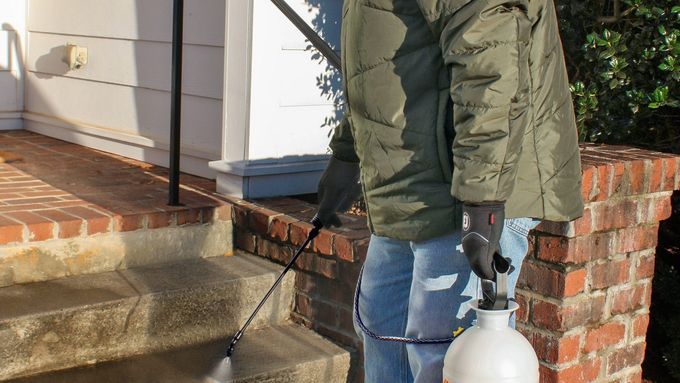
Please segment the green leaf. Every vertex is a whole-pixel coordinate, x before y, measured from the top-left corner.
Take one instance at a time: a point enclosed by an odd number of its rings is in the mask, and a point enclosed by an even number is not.
[[[680,14],[680,6],[673,6],[671,10],[671,13]]]
[[[665,36],[667,35],[667,31],[665,27],[666,26],[661,25],[658,27],[658,31],[661,35]]]
[[[619,81],[616,79],[612,79],[609,83],[609,87],[610,89],[614,89],[619,85]]]
[[[614,56],[617,53],[611,48],[608,49],[603,51],[597,56],[601,59],[608,59]]]
[[[648,104],[648,106],[650,109],[657,109],[662,105],[659,103],[652,103]]]

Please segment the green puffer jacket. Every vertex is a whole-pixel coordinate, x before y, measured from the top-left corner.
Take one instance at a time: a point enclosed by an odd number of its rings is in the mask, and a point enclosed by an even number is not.
[[[506,217],[531,217],[557,221],[572,220],[582,214],[580,161],[576,127],[553,0],[344,0],[342,26],[343,71],[347,104],[346,117],[336,129],[331,144],[334,156],[340,160],[359,162],[371,231],[377,235],[406,240],[424,240],[446,234],[460,227],[461,202],[506,201]]]

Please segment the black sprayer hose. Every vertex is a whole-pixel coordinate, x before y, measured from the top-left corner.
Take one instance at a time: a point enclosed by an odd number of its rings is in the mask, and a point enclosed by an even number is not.
[[[323,56],[327,59],[330,64],[338,70],[341,70],[341,59],[337,54],[313,29],[288,5],[285,0],[271,0],[281,11],[297,28]]]
[[[314,227],[310,232],[305,242],[300,247],[284,269],[270,289],[255,309],[241,329],[234,335],[226,353],[227,358],[232,356],[236,345],[243,335],[245,331],[259,311],[264,305],[275,289],[279,286],[287,272],[291,269],[308,244],[319,234],[323,225],[321,221],[318,217],[314,217],[311,222]]]

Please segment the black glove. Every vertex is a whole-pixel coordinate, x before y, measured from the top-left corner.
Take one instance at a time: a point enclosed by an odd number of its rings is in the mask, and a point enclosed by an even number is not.
[[[494,268],[494,258],[496,262],[507,263],[500,255],[500,240],[504,224],[505,213],[504,212],[504,203],[498,202],[474,204],[465,203],[463,207],[463,235],[462,244],[464,253],[468,260],[474,273],[482,279],[496,281],[496,271]],[[505,269],[510,265],[504,264],[500,264],[495,267]],[[498,270],[502,272],[507,270]]]
[[[343,225],[336,213],[348,210],[361,194],[361,187],[359,183],[360,168],[358,163],[345,162],[332,157],[329,162],[319,182],[318,189],[319,209],[315,218],[319,219],[324,227],[337,226]]]

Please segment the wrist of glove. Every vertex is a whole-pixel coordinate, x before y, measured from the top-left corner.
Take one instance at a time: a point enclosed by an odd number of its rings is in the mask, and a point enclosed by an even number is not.
[[[463,231],[462,245],[464,253],[474,273],[482,279],[496,281],[496,268],[501,268],[504,273],[508,266],[506,261],[500,256],[500,240],[504,224],[505,215],[504,202],[487,202],[478,204],[464,203],[463,210]],[[495,262],[499,264],[494,267]]]
[[[359,183],[360,168],[358,163],[345,162],[331,157],[318,185],[319,210],[316,216],[324,227],[339,226],[343,225],[342,224],[336,212],[346,212],[359,197],[361,193],[361,187]]]

